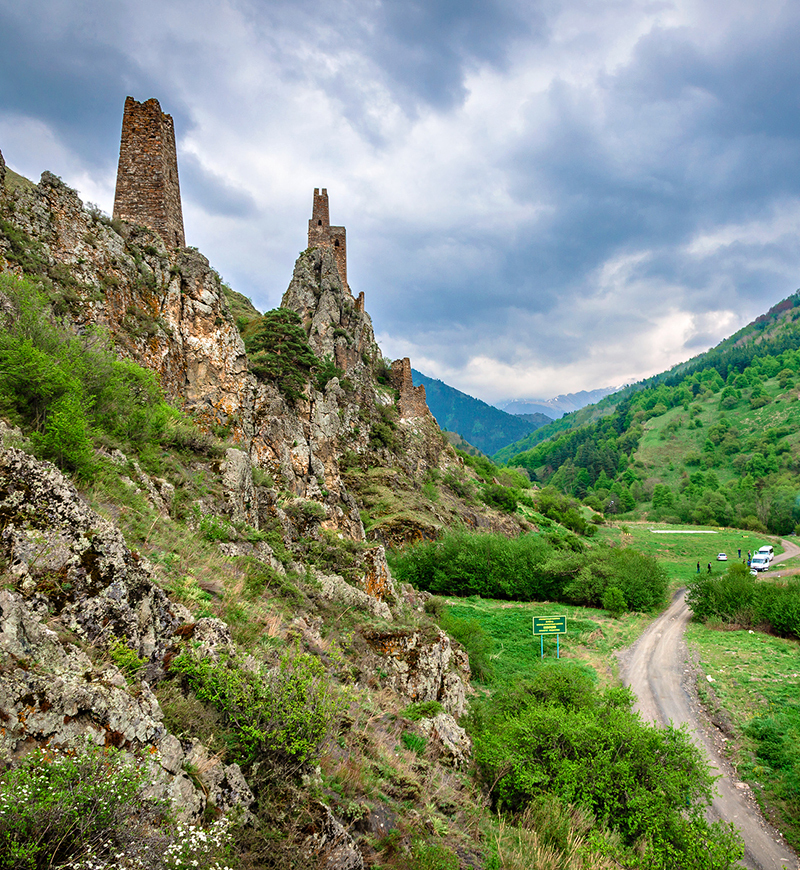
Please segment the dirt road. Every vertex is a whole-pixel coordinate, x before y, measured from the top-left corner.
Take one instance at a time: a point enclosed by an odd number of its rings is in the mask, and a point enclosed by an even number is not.
[[[636,643],[620,656],[623,681],[632,688],[638,699],[637,708],[644,719],[660,725],[687,723],[693,740],[707,756],[713,772],[722,777],[716,782],[718,794],[711,809],[711,817],[733,822],[742,835],[746,849],[742,865],[753,870],[798,870],[800,863],[797,856],[786,846],[779,834],[764,821],[749,787],[736,779],[731,767],[716,751],[715,741],[722,742],[725,738],[701,718],[694,682],[695,669],[691,666],[684,639],[684,630],[692,614],[685,602],[685,590],[680,590],[668,608],[645,632]],[[800,548],[790,541],[783,541],[786,552],[774,558],[777,563],[800,553]]]

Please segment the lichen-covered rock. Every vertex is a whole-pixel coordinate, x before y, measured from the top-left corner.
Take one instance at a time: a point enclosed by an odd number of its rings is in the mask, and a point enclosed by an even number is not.
[[[355,607],[368,612],[377,617],[389,620],[391,616],[391,612],[387,603],[349,584],[340,575],[327,575],[315,570],[315,577],[320,584],[322,596],[329,600],[334,600],[349,607]]]
[[[461,767],[468,759],[472,746],[471,741],[465,730],[458,725],[452,715],[445,713],[440,713],[432,718],[424,718],[418,721],[418,727],[433,741],[436,748],[438,757],[445,762],[456,767]]]
[[[40,614],[32,610],[20,596],[4,589],[0,593],[0,651],[4,663],[0,675],[0,718],[4,722],[0,734],[0,755],[6,759],[16,757],[41,744],[69,745],[85,736],[102,745],[125,746],[156,743],[166,734],[159,705],[145,681],[137,698],[129,692],[125,678],[111,661],[95,667],[87,655],[74,645],[60,639],[57,633],[43,625]]]
[[[150,564],[127,547],[120,531],[89,508],[62,474],[52,464],[39,461],[19,450],[11,448],[0,452],[0,515],[4,526],[0,541],[0,550],[9,563],[9,570],[24,593],[44,601],[65,627],[93,642],[108,643],[114,638],[121,639],[158,670],[176,628],[188,619],[188,610],[174,602],[152,581]]]
[[[419,632],[401,630],[395,631],[375,631],[366,635],[366,640],[392,670],[386,682],[396,692],[414,702],[436,700],[452,715],[459,716],[464,712],[467,687],[470,674],[468,657],[464,650],[453,646],[448,636],[437,628],[434,638],[426,638]]]
[[[249,455],[241,450],[230,448],[225,453],[225,461],[222,466],[222,481],[228,514],[233,522],[247,524],[257,529],[259,524],[258,513],[258,502],[253,480],[252,467]]]
[[[327,805],[318,801],[313,801],[309,809],[313,819],[311,823],[313,830],[306,841],[304,850],[307,858],[314,861],[314,865],[322,870],[363,870],[364,866],[363,858],[348,831],[335,817]]]
[[[397,596],[397,592],[394,581],[391,575],[383,546],[377,546],[364,551],[362,556],[364,571],[363,586],[366,593],[380,601],[394,601]]]
[[[75,747],[84,741],[134,752],[147,759],[149,785],[145,796],[170,800],[177,819],[191,823],[200,820],[209,801],[223,812],[240,806],[246,815],[255,800],[237,764],[225,766],[196,740],[183,744],[165,731],[161,709],[147,682],[135,680],[131,686],[119,668],[109,660],[94,664],[88,655],[68,640],[69,634],[56,619],[61,634],[45,625],[42,618],[51,619],[47,610],[9,590],[0,591],[0,762],[18,760],[36,747]]]

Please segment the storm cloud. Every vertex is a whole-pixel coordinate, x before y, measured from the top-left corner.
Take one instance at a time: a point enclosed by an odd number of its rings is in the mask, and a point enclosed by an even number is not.
[[[656,372],[710,347],[800,286],[800,70],[794,57],[800,36],[800,10],[782,2],[652,2],[624,0],[612,3],[449,0],[354,0],[332,5],[304,0],[184,0],[105,3],[34,0],[26,5],[0,0],[0,149],[11,167],[33,177],[48,168],[110,211],[124,97],[156,98],[175,119],[188,243],[198,246],[231,284],[263,309],[277,306],[305,237],[313,187],[328,187],[332,221],[348,228],[348,274],[354,292],[363,291],[385,354],[410,355],[415,368],[486,400],[550,395],[617,384]]]

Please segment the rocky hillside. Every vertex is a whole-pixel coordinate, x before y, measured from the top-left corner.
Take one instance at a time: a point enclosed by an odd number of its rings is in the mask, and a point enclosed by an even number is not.
[[[424,611],[425,596],[394,583],[383,545],[434,537],[454,522],[518,534],[524,521],[490,509],[474,498],[478,475],[449,447],[411,379],[409,363],[384,361],[363,303],[342,284],[331,252],[316,247],[301,254],[280,308],[298,322],[314,361],[299,393],[290,393],[253,363],[244,343],[276,321],[251,315],[236,323],[221,278],[196,249],[166,249],[157,233],[109,219],[48,172],[38,185],[6,184],[0,155],[0,334],[4,359],[19,359],[30,383],[13,382],[7,365],[0,395],[3,445],[0,454],[0,755],[22,778],[34,750],[91,754],[94,747],[117,747],[137,769],[148,799],[171,803],[174,816],[188,822],[223,820],[238,806],[226,834],[241,867],[411,865],[425,851],[479,867],[483,848],[467,825],[472,785],[452,772],[469,754],[469,742],[455,720],[464,712],[469,678],[468,657]],[[165,866],[165,844],[183,848],[166,820],[154,835],[152,804],[136,806],[108,836],[130,866]],[[71,466],[64,408],[85,419],[90,458]],[[99,412],[113,374],[128,393],[105,417]],[[133,365],[119,371],[115,356],[157,373],[163,395]],[[66,402],[80,379],[81,400]]]

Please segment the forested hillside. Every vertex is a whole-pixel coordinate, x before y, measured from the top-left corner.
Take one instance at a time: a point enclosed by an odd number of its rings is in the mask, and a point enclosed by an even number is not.
[[[468,442],[487,454],[491,454],[510,443],[519,439],[551,421],[549,417],[542,414],[519,416],[507,413],[449,386],[438,379],[430,378],[412,369],[414,385],[425,385],[428,405],[438,424],[444,430],[456,432]]]
[[[800,490],[798,375],[800,371],[800,295],[795,294],[706,354],[631,388],[579,413],[607,413],[604,417],[579,425],[574,414],[546,428],[552,435],[540,444],[511,456],[504,450],[508,463],[526,469],[533,479],[552,485],[609,514],[643,510],[649,518],[731,525],[783,534],[791,533],[800,520],[797,495]]]

